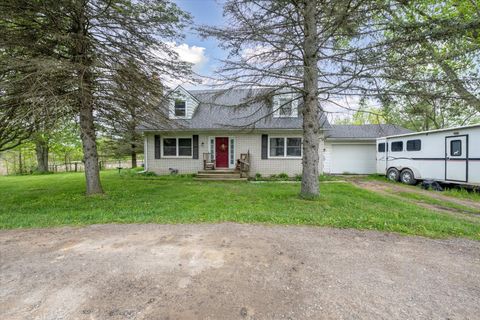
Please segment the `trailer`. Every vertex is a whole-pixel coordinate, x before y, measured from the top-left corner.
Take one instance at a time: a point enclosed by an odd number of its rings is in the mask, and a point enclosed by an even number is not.
[[[377,173],[386,175],[389,180],[400,181],[406,184],[414,185],[420,180],[434,180],[442,183],[480,186],[480,124],[460,127],[412,133],[389,136],[377,139]]]

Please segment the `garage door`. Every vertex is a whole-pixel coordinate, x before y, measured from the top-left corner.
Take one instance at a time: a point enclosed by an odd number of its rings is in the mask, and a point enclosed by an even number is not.
[[[374,144],[332,144],[332,154],[331,173],[338,174],[346,173],[357,174],[370,174],[376,172],[376,150]]]

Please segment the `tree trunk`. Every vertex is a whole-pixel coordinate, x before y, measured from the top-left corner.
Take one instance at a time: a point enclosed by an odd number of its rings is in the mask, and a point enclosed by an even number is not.
[[[319,138],[320,126],[319,117],[318,94],[318,71],[317,67],[318,57],[317,53],[318,43],[316,16],[316,1],[305,0],[304,5],[304,23],[305,37],[303,45],[304,53],[304,79],[303,108],[302,112],[303,116],[303,155],[302,162],[303,166],[301,190],[300,196],[304,198],[316,198],[319,194]]]
[[[41,173],[47,173],[49,168],[48,167],[48,150],[49,152],[48,142],[42,137],[37,137],[35,140],[35,147],[37,163],[37,171]]]
[[[91,70],[93,63],[89,54],[89,43],[87,27],[88,23],[85,14],[86,9],[84,1],[77,1],[78,7],[78,15],[73,27],[75,44],[74,42],[73,52],[74,62],[78,65],[77,74],[79,87],[78,90],[78,104],[80,131],[83,149],[84,163],[86,182],[86,195],[102,194],[103,192],[100,179],[98,157],[93,111],[93,95],[92,90],[93,82]]]
[[[85,103],[81,106],[80,113],[80,130],[83,149],[86,184],[86,195],[100,194],[104,192],[103,191],[100,180],[97,148],[96,143],[96,135],[94,126],[93,107],[91,103]]]
[[[135,144],[131,144],[131,164],[132,168],[136,168],[137,166],[137,157],[136,146]]]

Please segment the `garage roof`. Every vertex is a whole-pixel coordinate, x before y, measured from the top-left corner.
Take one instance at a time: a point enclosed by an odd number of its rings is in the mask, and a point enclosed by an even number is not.
[[[326,132],[326,138],[335,139],[374,139],[386,136],[409,133],[413,132],[412,131],[396,125],[388,124],[369,124],[365,125],[332,125]]]

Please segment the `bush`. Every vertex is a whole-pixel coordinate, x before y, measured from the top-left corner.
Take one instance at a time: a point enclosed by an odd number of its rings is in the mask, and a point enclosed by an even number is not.
[[[289,180],[289,178],[288,174],[284,173],[280,173],[278,176],[278,179],[281,180]]]
[[[300,174],[296,174],[294,178],[295,181],[302,181],[302,175]]]
[[[256,173],[255,176],[255,180],[261,180],[262,176],[260,173]]]

